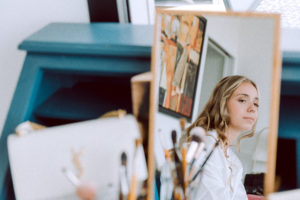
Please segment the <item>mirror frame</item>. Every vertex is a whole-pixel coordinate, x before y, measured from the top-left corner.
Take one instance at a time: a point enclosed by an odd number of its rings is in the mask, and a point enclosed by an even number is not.
[[[168,9],[164,8],[157,8],[155,16],[154,41],[152,48],[151,67],[152,79],[150,88],[149,125],[148,148],[148,173],[149,171],[147,198],[148,200],[153,199],[154,189],[155,163],[154,146],[155,114],[157,106],[156,95],[156,66],[155,67],[156,59],[156,49],[158,48],[156,43],[158,35],[156,34],[158,29],[159,29],[157,21],[159,14],[198,15],[200,16],[205,15],[224,16],[241,17],[266,18],[274,19],[274,35],[273,42],[274,46],[273,51],[273,62],[272,75],[271,96],[272,101],[270,103],[269,123],[268,146],[267,152],[268,154],[267,171],[264,178],[264,196],[266,196],[274,191],[275,187],[275,173],[276,161],[277,139],[279,112],[280,93],[281,73],[281,63],[280,40],[280,15],[278,14],[244,12],[240,12],[226,11],[228,12],[211,11],[191,10],[186,8],[182,8],[181,7]]]

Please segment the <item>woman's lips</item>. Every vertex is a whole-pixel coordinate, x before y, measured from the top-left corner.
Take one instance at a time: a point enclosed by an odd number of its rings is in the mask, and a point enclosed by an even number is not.
[[[255,118],[251,117],[244,117],[245,120],[254,121],[255,121]]]

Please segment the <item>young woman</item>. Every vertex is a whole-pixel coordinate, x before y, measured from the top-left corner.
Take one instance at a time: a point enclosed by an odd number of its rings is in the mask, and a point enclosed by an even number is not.
[[[215,87],[204,109],[194,123],[188,129],[188,133],[194,127],[199,126],[205,129],[207,134],[205,143],[208,148],[219,142],[219,143],[204,166],[202,171],[193,184],[195,185],[190,199],[221,200],[248,200],[247,195],[242,180],[243,169],[240,161],[233,151],[229,148],[242,132],[248,133],[240,138],[238,142],[244,137],[250,137],[254,134],[254,130],[258,116],[259,98],[257,86],[254,82],[243,76],[234,75],[223,78]]]

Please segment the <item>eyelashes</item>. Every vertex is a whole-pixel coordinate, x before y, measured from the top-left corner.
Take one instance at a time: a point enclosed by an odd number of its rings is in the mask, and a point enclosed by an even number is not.
[[[247,103],[247,100],[243,99],[238,99],[238,102],[243,103]],[[256,108],[259,108],[259,104],[257,103],[253,103]]]

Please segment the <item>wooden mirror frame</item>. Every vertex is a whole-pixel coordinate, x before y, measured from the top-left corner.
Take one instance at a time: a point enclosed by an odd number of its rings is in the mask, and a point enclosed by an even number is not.
[[[147,199],[153,199],[154,189],[155,164],[154,147],[155,114],[157,106],[156,98],[156,77],[155,79],[157,73],[155,64],[156,62],[156,43],[158,35],[156,35],[158,27],[157,19],[159,14],[198,15],[200,16],[205,15],[242,17],[265,18],[269,18],[274,20],[274,32],[273,65],[271,77],[272,82],[270,107],[269,122],[268,147],[267,151],[268,155],[267,170],[264,180],[264,196],[266,196],[274,191],[275,187],[275,172],[276,160],[277,138],[279,114],[280,87],[281,77],[281,64],[280,41],[280,15],[276,14],[241,12],[222,12],[191,10],[177,8],[173,9],[168,9],[156,8],[156,15],[154,33],[154,43],[152,48],[151,69],[152,77],[150,93],[149,123],[148,152],[148,170],[149,174],[148,183],[148,194]]]

